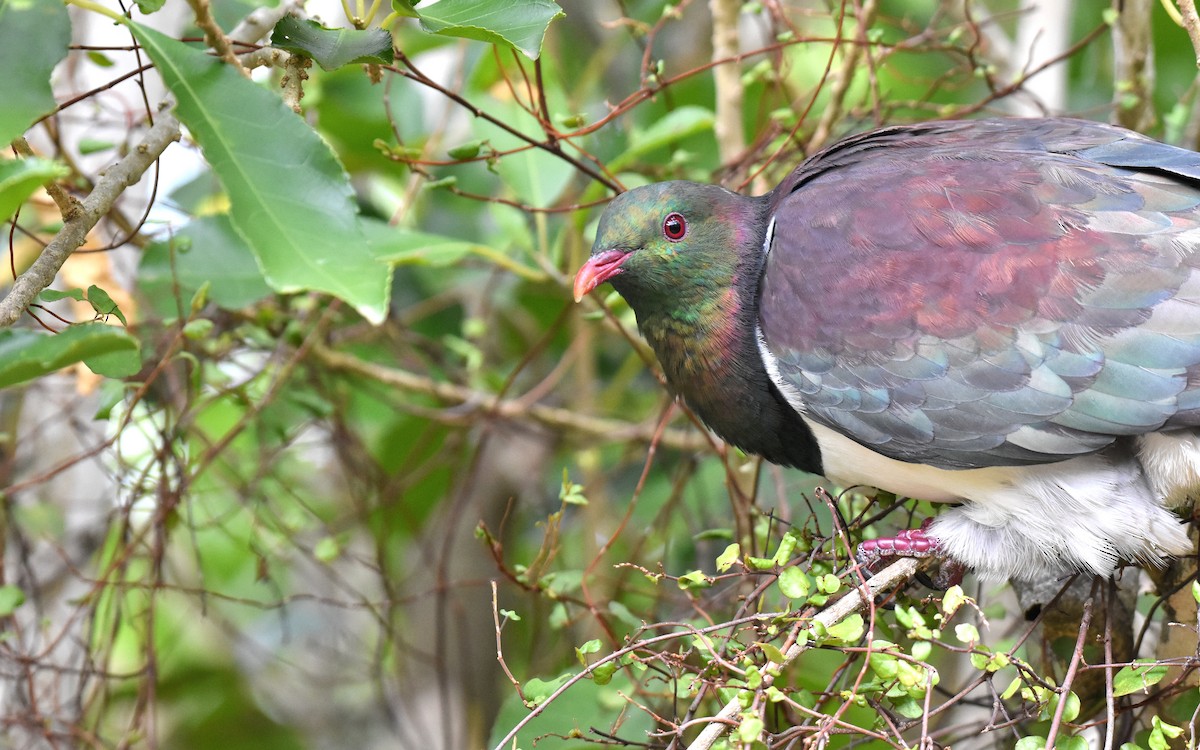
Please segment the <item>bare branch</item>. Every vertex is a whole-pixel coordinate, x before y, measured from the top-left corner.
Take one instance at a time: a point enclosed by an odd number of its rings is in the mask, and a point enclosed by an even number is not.
[[[210,7],[209,0],[187,0],[194,13],[197,26],[204,31],[207,44],[226,62],[247,76],[247,71],[242,67],[230,44],[230,40],[220,28],[212,16]]]
[[[261,7],[248,14],[242,21],[229,32],[228,39],[238,42],[249,44],[256,43],[267,35],[282,18],[301,6],[300,0],[287,0],[274,7]]]
[[[821,118],[810,141],[810,148],[817,149],[828,140],[836,123],[841,119],[845,106],[845,99],[859,69],[859,64],[864,51],[867,31],[874,20],[877,9],[877,0],[867,0],[855,21],[856,27],[855,35],[861,43],[848,44],[841,46],[845,51],[841,68],[832,78],[830,85],[830,98],[822,113]]]
[[[65,221],[79,210],[79,202],[72,197],[55,181],[45,183],[44,188],[58,208]],[[14,151],[22,158],[32,158],[37,156],[24,137],[18,137],[11,144]]]
[[[14,324],[42,290],[50,286],[59,270],[72,253],[84,243],[90,230],[110,211],[124,191],[138,182],[144,173],[159,157],[169,144],[180,138],[180,123],[172,116],[164,113],[147,133],[144,140],[119,162],[107,170],[73,216],[64,216],[64,226],[29,268],[16,279],[9,293],[0,303],[0,327],[8,327]]]
[[[1187,32],[1191,40],[1196,56],[1197,67],[1200,67],[1200,16],[1197,12],[1194,0],[1178,0],[1178,4],[1183,21],[1183,25]]]
[[[743,92],[740,67],[737,63],[739,48],[738,24],[741,5],[741,0],[709,0],[712,17],[712,59],[723,63],[713,67],[715,90],[715,118],[714,129],[721,164],[731,164],[740,156],[744,148],[745,138],[742,117]]]
[[[1155,72],[1153,39],[1151,21],[1155,0],[1122,0],[1120,11],[1113,28],[1114,72],[1113,117],[1118,125],[1143,132],[1154,123],[1155,115],[1153,97]]]
[[[403,370],[381,366],[317,345],[312,352],[323,364],[335,370],[354,373],[403,390],[427,395],[456,404],[473,405],[497,417],[509,419],[525,418],[551,428],[614,441],[635,441],[648,444],[655,441],[657,430],[656,424],[645,425],[579,414],[571,410],[539,404],[527,404],[518,399],[499,399],[493,394],[482,393],[459,385],[439,381]],[[666,429],[656,443],[678,450],[693,451],[705,449],[708,445],[703,436],[693,431]]]

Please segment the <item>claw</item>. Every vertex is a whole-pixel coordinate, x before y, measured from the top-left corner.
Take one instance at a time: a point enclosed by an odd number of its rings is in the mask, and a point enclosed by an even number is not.
[[[937,557],[942,558],[942,562],[936,571],[930,575],[919,573],[916,578],[928,587],[942,590],[961,583],[966,569],[962,563],[945,557],[941,552],[938,540],[927,532],[933,519],[926,519],[919,528],[902,531],[895,536],[863,541],[856,550],[856,557],[860,564],[873,572],[877,570],[882,562],[898,557],[912,557],[916,558]]]

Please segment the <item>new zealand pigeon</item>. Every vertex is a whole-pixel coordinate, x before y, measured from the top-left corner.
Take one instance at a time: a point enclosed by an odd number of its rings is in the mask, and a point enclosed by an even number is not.
[[[991,577],[1027,578],[1055,571],[1111,572],[1119,558],[1151,561],[1192,551],[1183,523],[1168,509],[1200,493],[1200,155],[1109,125],[1073,119],[1001,119],[929,123],[886,128],[847,139],[809,158],[765,196],[745,197],[719,187],[678,181],[638,187],[613,199],[601,219],[592,255],[574,280],[576,300],[607,281],[628,301],[672,388],[723,440],[771,461],[825,476],[843,485],[870,485],[905,496],[955,504],[924,527],[866,545],[872,555],[938,554]]]

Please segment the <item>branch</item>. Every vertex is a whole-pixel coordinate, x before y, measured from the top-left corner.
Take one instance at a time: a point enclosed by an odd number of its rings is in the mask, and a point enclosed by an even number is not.
[[[1023,78],[1020,90],[1028,96],[1012,98],[1011,103],[1013,115],[1027,117],[1045,116],[1050,113],[1061,113],[1066,109],[1067,77],[1067,65],[1038,66],[1039,75],[1035,76],[1032,71],[1022,76],[1024,71],[1044,61],[1064,61],[1063,53],[1069,46],[1073,4],[1066,2],[1038,2],[1021,11],[1016,34],[1014,61],[1024,59],[1023,63],[1011,78]]]
[[[923,567],[929,564],[933,558],[901,558],[865,581],[864,585],[852,590],[816,615],[809,621],[801,621],[805,627],[812,622],[819,622],[827,628],[832,627],[851,614],[863,609],[879,592],[905,585]],[[741,702],[736,698],[729,701],[716,715],[709,719],[709,723],[689,746],[687,750],[709,750],[722,735],[733,725],[735,718],[742,710]],[[763,675],[761,689],[765,689],[773,683],[775,675],[812,646],[808,642],[803,645],[795,643],[785,651],[782,663],[770,662],[760,670]],[[869,597],[862,596],[865,589]]]
[[[1063,720],[1065,709],[1071,689],[1079,664],[1083,657],[1083,651],[1092,619],[1093,603],[1096,590],[1096,578],[1092,586],[1092,596],[1084,603],[1083,614],[1080,623],[1075,649],[1062,685],[1058,688],[1059,700],[1047,735],[1046,748],[1052,748]]]
[[[74,199],[55,181],[51,180],[42,186],[58,207],[60,214],[66,219],[79,210],[79,203]],[[34,158],[36,155],[24,137],[18,137],[10,144],[17,155],[23,158]]]
[[[197,26],[204,31],[207,44],[226,62],[238,70],[244,75],[248,75],[247,71],[242,67],[230,44],[230,40],[219,27],[212,15],[208,0],[187,0],[192,8]]]
[[[261,7],[251,12],[236,26],[229,33],[227,39],[246,44],[254,44],[267,35],[282,18],[302,6],[300,0],[287,0],[274,7]]]
[[[1155,71],[1153,63],[1153,39],[1151,24],[1154,0],[1125,0],[1113,28],[1114,72],[1113,113],[1117,124],[1136,131],[1144,131],[1154,123],[1155,116],[1153,97]]]
[[[744,148],[745,138],[742,117],[743,89],[738,61],[739,44],[738,23],[742,0],[709,0],[712,17],[712,60],[723,62],[713,69],[715,89],[715,115],[714,130],[718,147],[719,160],[722,165],[732,164],[741,154]]]
[[[312,349],[313,355],[325,365],[335,370],[357,374],[405,391],[419,393],[456,404],[477,406],[481,413],[501,418],[516,419],[523,417],[553,429],[619,442],[631,440],[648,444],[653,443],[683,451],[698,451],[710,446],[702,435],[693,431],[667,429],[655,440],[657,429],[655,424],[643,425],[623,421],[579,414],[570,410],[536,403],[528,404],[519,399],[501,399],[492,394],[480,392],[458,385],[439,381],[400,369],[382,366],[318,345]],[[463,413],[459,409],[455,417],[461,419]]]
[[[841,68],[833,79],[829,102],[825,107],[820,120],[809,142],[810,149],[815,150],[824,144],[829,138],[835,126],[841,119],[845,104],[845,99],[859,69],[859,62],[866,44],[856,43],[848,45]],[[865,41],[867,31],[874,21],[877,9],[877,0],[866,0],[856,19],[856,36],[860,42]]]
[[[1178,0],[1178,4],[1184,27],[1190,37],[1194,51],[1196,55],[1196,64],[1200,68],[1200,16],[1197,12],[1194,0]]]
[[[120,161],[105,172],[92,191],[73,214],[64,216],[64,226],[43,250],[31,266],[15,280],[9,293],[0,302],[0,328],[12,326],[41,291],[50,286],[59,270],[72,253],[84,243],[90,230],[108,213],[125,190],[138,182],[144,173],[159,157],[169,144],[180,138],[180,124],[174,117],[164,113],[147,133],[143,141]]]

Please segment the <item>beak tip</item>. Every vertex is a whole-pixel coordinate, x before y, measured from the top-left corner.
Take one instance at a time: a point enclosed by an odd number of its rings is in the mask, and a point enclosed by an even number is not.
[[[620,266],[627,257],[627,252],[616,250],[605,250],[596,253],[581,267],[575,278],[573,288],[573,295],[576,303],[581,302],[584,297],[598,286],[617,274],[621,272]]]
[[[590,292],[595,285],[589,274],[585,274],[587,267],[585,266],[576,277],[573,287],[573,295],[575,303],[580,303],[585,296]]]

